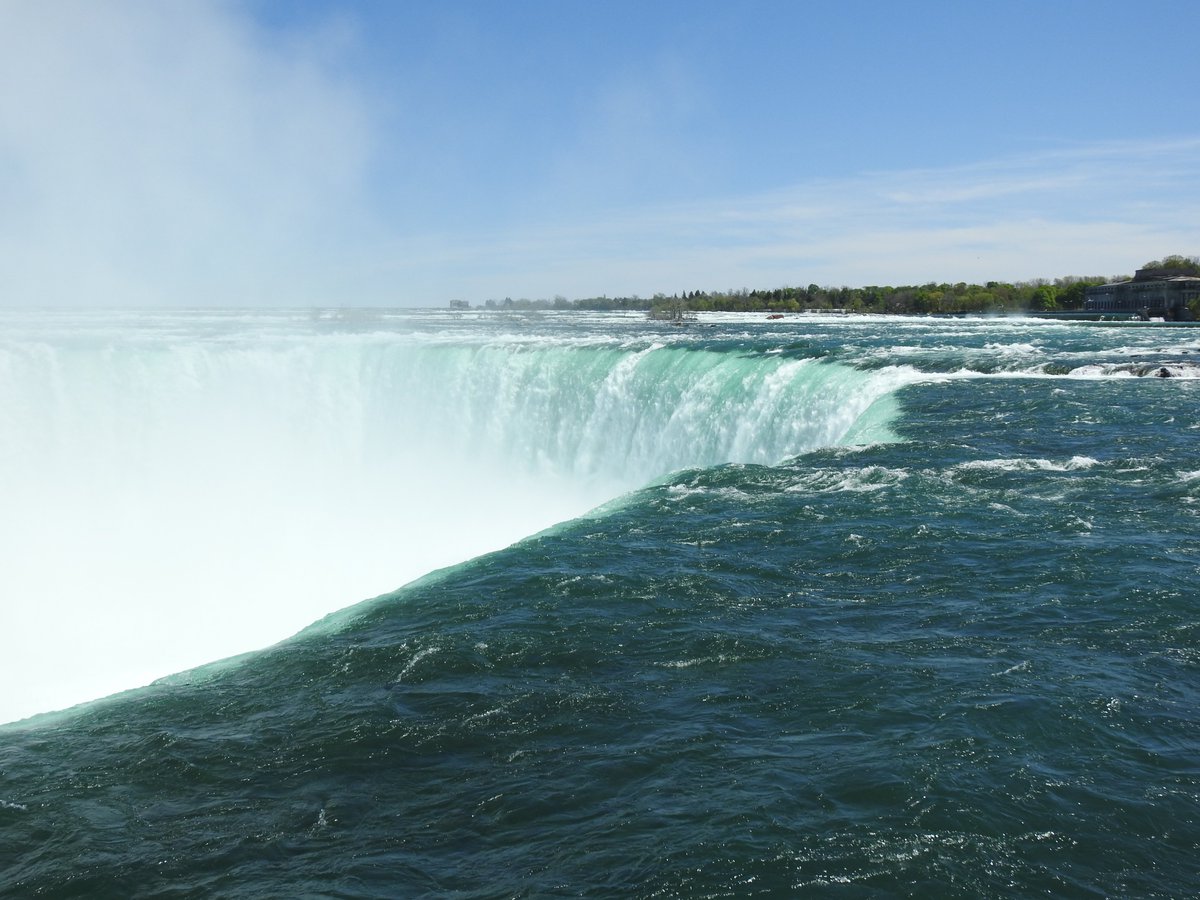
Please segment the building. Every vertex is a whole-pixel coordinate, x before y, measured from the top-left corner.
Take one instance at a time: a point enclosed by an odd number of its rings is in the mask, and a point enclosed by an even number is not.
[[[1200,303],[1200,278],[1182,269],[1139,269],[1130,280],[1088,287],[1085,293],[1085,311],[1097,313],[1134,314],[1144,319],[1161,318],[1170,321],[1190,321],[1193,317],[1189,304]]]

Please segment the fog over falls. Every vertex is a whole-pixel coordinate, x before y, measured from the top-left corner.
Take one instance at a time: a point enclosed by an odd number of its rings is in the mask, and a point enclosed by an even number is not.
[[[867,373],[823,362],[669,347],[573,346],[547,341],[425,342],[401,335],[349,334],[306,327],[283,338],[184,315],[115,329],[99,316],[0,346],[0,485],[10,510],[0,525],[6,559],[0,570],[0,593],[12,600],[5,676],[29,689],[7,699],[0,718],[7,721],[145,684],[154,678],[276,642],[338,608],[393,589],[425,572],[474,557],[571,518],[678,468],[733,462],[773,464],[793,454],[846,440],[865,411],[896,384],[886,373]]]

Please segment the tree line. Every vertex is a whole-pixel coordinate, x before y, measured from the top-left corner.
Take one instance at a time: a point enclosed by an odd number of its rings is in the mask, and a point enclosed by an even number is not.
[[[484,307],[499,309],[576,309],[593,311],[642,310],[668,315],[702,311],[790,313],[810,311],[835,311],[884,314],[995,314],[1048,311],[1067,311],[1083,309],[1086,288],[1130,276],[1067,276],[1059,278],[1016,282],[987,281],[984,285],[963,282],[892,286],[835,287],[810,284],[806,287],[785,286],[771,289],[687,290],[671,295],[659,293],[651,297],[597,297],[569,300],[561,295],[549,300],[487,300]],[[1200,276],[1200,257],[1173,256],[1148,262],[1143,269],[1171,269]]]
[[[953,283],[928,283],[920,285],[841,287],[810,285],[806,287],[782,287],[770,289],[691,290],[672,295],[656,294],[648,299],[637,297],[587,298],[560,304],[529,302],[510,304],[519,308],[573,308],[587,310],[624,310],[760,312],[792,313],[810,311],[841,311],[855,313],[901,314],[938,314],[999,313],[1025,311],[1063,311],[1083,308],[1085,287],[1108,282],[1108,278],[1069,276],[1052,281],[1041,280],[1014,283],[990,281],[985,284]]]

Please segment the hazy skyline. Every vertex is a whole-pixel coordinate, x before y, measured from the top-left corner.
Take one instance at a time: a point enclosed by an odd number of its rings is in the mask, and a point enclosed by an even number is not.
[[[147,2],[0,2],[0,305],[444,305],[448,299],[614,295],[744,287],[978,281],[1121,273],[1164,253],[1200,253],[1200,127],[1195,126],[1200,63],[1190,43],[1200,8],[1189,2],[840,3],[631,3]]]

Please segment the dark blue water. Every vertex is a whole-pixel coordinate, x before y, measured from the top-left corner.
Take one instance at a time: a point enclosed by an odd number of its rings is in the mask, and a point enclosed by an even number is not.
[[[1115,329],[1021,324],[965,325],[871,321],[859,325],[794,323],[765,334],[757,324],[722,323],[720,333],[664,338],[710,354],[826,360],[870,375],[896,366],[918,373],[886,396],[894,441],[812,448],[779,462],[694,465],[637,489],[609,506],[337,614],[278,646],[73,710],[0,728],[0,895],[40,897],[272,897],[1193,896],[1200,882],[1200,614],[1196,586],[1200,555],[1200,379],[1188,378],[1200,331]]]

